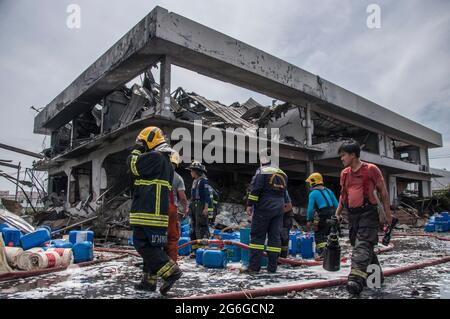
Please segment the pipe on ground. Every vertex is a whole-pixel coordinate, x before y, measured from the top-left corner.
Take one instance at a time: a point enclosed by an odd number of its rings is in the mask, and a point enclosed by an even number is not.
[[[193,240],[187,243],[183,244],[178,247],[180,249],[192,244],[205,245],[215,244],[224,245],[234,245],[243,249],[249,250],[249,246],[240,242],[228,240],[219,240],[215,239],[213,240],[203,239],[198,240]],[[288,258],[284,258],[278,257],[278,261],[283,264],[287,264],[293,266],[318,266],[322,265],[322,261],[310,260],[296,260]],[[390,242],[389,246],[380,248],[377,253],[381,253],[386,252],[394,249],[394,244]],[[345,261],[348,257],[343,257],[341,261]],[[267,254],[264,252],[265,256]]]
[[[277,295],[284,295],[290,292],[297,292],[310,289],[317,289],[343,285],[347,283],[347,278],[343,277],[336,279],[316,281],[290,285],[262,288],[232,292],[205,295],[201,296],[192,296],[181,299],[241,299],[259,297]],[[410,271],[445,263],[450,262],[450,256],[446,256],[438,259],[428,260],[420,263],[408,265],[384,271],[383,273],[385,277],[392,276]]]

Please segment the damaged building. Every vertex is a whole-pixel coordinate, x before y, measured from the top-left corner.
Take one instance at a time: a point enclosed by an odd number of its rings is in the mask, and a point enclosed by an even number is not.
[[[422,198],[431,196],[431,182],[433,175],[430,170],[428,150],[442,146],[441,134],[263,51],[160,7],[156,7],[47,105],[35,118],[34,133],[52,136],[50,147],[44,151],[45,159],[38,161],[34,168],[49,172],[48,192],[54,200],[54,207],[64,206],[65,213],[75,220],[96,218],[96,227],[102,230],[105,236],[126,238],[130,183],[124,162],[134,146],[137,133],[146,126],[153,125],[160,126],[170,139],[173,129],[184,128],[191,132],[195,130],[194,120],[202,120],[203,130],[213,127],[224,132],[228,128],[256,129],[260,128],[279,129],[280,137],[279,151],[280,167],[289,175],[289,188],[295,207],[305,207],[307,194],[304,181],[308,173],[320,171],[333,191],[339,192],[339,177],[342,166],[336,149],[347,139],[357,140],[363,147],[362,160],[377,164],[383,172],[393,206],[398,205],[398,198],[405,190],[414,188]],[[254,99],[224,105],[206,92],[189,92],[188,83],[182,88],[171,88],[171,65],[187,69],[203,75],[266,95],[278,101],[272,105],[263,105]],[[244,203],[246,188],[257,165],[246,163],[207,163],[208,175],[213,186],[219,190],[223,207],[231,209]],[[190,178],[187,172],[180,171],[189,186]],[[152,72],[157,66],[160,79],[155,79]],[[143,80],[130,85],[130,81],[139,77]],[[201,141],[191,140],[192,147],[199,143],[204,147]],[[193,159],[182,157],[186,163]],[[248,155],[255,150],[245,149]]]

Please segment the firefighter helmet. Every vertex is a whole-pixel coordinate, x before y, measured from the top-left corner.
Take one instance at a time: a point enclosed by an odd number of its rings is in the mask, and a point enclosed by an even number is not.
[[[136,142],[138,143],[142,141],[146,144],[149,150],[153,149],[157,146],[165,142],[165,138],[163,133],[161,129],[157,127],[153,126],[151,126],[142,130],[137,137]]]
[[[193,161],[189,167],[188,169],[190,170],[194,170],[199,171],[204,173],[208,172],[207,171],[204,165],[197,161]]]
[[[323,185],[323,178],[321,174],[319,173],[313,173],[307,178],[306,182],[308,182],[311,187],[313,187],[317,185]]]

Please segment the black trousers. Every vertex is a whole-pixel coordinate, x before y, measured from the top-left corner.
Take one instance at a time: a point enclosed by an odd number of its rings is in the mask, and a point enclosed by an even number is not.
[[[191,240],[209,238],[210,234],[208,224],[208,216],[203,216],[204,203],[197,201],[193,201],[190,206],[191,225],[190,230],[191,228]],[[196,245],[193,245],[193,249],[197,248]]]
[[[366,210],[356,211],[350,211],[348,215],[349,223],[349,235],[351,244],[353,248],[351,264],[351,272],[349,276],[349,280],[356,280],[361,282],[367,278],[367,267],[371,264],[375,264],[380,265],[377,257],[374,252],[374,248],[378,243],[378,235],[379,221],[378,212],[376,206],[369,206]]]
[[[143,271],[152,275],[156,275],[161,268],[168,263],[170,259],[164,250],[164,247],[167,243],[167,229],[158,229],[147,227],[143,227],[133,226],[133,239],[134,247],[143,259]]]
[[[281,231],[283,220],[283,216],[282,205],[279,210],[256,210],[254,213],[252,218],[249,260],[249,269],[253,271],[259,271],[261,267],[260,262],[265,249],[268,255],[268,271],[275,272],[277,268],[277,261],[281,251]],[[266,236],[268,240],[266,249],[264,247]]]
[[[319,211],[318,210],[319,222],[315,231],[315,236],[316,250],[318,254],[322,254],[326,246],[328,236],[331,230],[331,226],[327,223],[327,220],[331,219],[332,217],[335,213],[335,209],[333,208],[325,208]]]
[[[293,222],[293,215],[292,211],[290,212],[285,212],[283,216],[283,220],[281,232],[281,252],[280,257],[285,258],[287,258],[289,249],[289,235],[291,228],[292,230]]]

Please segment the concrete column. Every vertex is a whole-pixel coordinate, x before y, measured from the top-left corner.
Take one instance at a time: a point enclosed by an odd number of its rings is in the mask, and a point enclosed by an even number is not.
[[[311,159],[306,162],[306,172],[307,176],[312,175],[310,174],[314,173],[314,163]]]
[[[388,178],[387,188],[389,193],[390,199],[390,203],[394,205],[397,198],[397,183],[396,176],[389,175]]]
[[[429,197],[432,195],[431,186],[431,181],[423,181],[419,182],[419,195],[422,197]]]
[[[65,209],[69,209],[70,207],[70,203],[71,185],[71,178],[72,168],[66,168],[64,171],[67,177],[67,181],[66,196]]]
[[[313,126],[311,116],[311,108],[310,104],[307,104],[306,107],[306,136],[307,146],[312,146],[312,128]]]
[[[312,146],[312,126],[311,111],[311,107],[309,103],[306,106],[306,129],[305,127],[306,133],[306,138],[307,146]],[[313,158],[311,155],[309,159],[306,163],[306,172],[307,176],[308,176],[314,172],[314,167]]]
[[[160,98],[161,100],[160,105],[160,109],[155,112],[158,114],[169,117],[172,117],[173,115],[171,111],[170,104],[171,94],[170,96],[171,90],[171,58],[167,55],[161,60],[160,81]]]
[[[92,160],[92,189],[93,207],[95,204],[95,202],[97,198],[101,193],[102,177],[102,173],[101,175],[103,163],[106,157],[106,155],[102,155]]]

